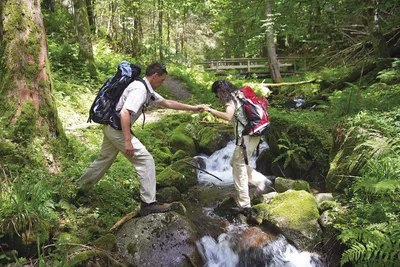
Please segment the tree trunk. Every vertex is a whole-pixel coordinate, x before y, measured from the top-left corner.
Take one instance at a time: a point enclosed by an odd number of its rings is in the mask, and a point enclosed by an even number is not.
[[[272,5],[273,4],[270,2],[274,0],[266,0],[266,11],[265,16],[268,23],[266,31],[267,40],[268,52],[268,62],[270,70],[272,81],[275,83],[280,83],[282,80],[279,64],[276,53],[275,45],[274,40],[274,35]]]
[[[91,77],[93,78],[97,77],[97,72],[94,60],[92,43],[90,33],[90,29],[86,4],[85,0],[73,0],[74,4],[74,11],[75,25],[77,33],[80,51],[80,56],[85,62],[88,68]]]
[[[159,57],[162,62],[164,56],[163,53],[163,10],[162,12],[163,6],[163,2],[162,0],[158,0],[158,11],[159,15],[158,22],[158,29],[159,47]]]
[[[386,43],[383,33],[381,29],[381,23],[379,13],[379,2],[376,0],[370,0],[370,7],[367,11],[368,23],[368,28],[373,46],[374,52],[375,57],[377,61],[377,66],[379,70],[384,69],[390,66],[391,62],[390,57],[390,51]]]
[[[140,37],[140,12],[139,8],[135,6],[133,10],[133,20],[134,18],[133,25],[133,37],[132,43],[133,47],[132,56],[135,58],[139,58],[140,54],[140,41],[139,43]],[[140,6],[140,1],[136,0],[135,2],[139,3],[138,4],[137,6]]]
[[[87,11],[88,15],[88,19],[91,30],[92,31],[94,31],[95,27],[95,23],[94,6],[95,0],[86,0]]]
[[[31,144],[37,137],[51,138],[64,136],[62,125],[59,120],[55,102],[52,95],[52,85],[50,77],[50,69],[45,31],[40,6],[40,0],[3,0],[0,4],[1,26],[3,33],[1,40],[1,61],[2,65],[0,77],[0,110],[2,127],[9,127],[14,142],[26,145]],[[43,151],[46,148],[44,144]]]
[[[52,12],[56,11],[55,10],[55,0],[43,0],[43,4],[44,8],[45,8],[51,11]]]

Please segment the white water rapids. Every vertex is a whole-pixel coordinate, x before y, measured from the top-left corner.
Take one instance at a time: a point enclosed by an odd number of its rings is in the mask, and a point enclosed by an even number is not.
[[[241,234],[249,226],[231,224],[225,233],[219,235],[217,240],[208,235],[204,236],[196,242],[197,247],[201,255],[206,267],[253,267],[257,266],[276,267],[322,267],[324,266],[318,258],[318,256],[306,251],[299,251],[287,241],[284,236],[278,235],[259,247],[243,250]],[[199,183],[211,183],[215,185],[231,187],[233,184],[232,169],[230,165],[231,158],[235,145],[231,140],[227,145],[210,156],[200,155],[196,157],[199,164],[200,168],[218,177],[221,181],[206,173],[199,171],[198,176]],[[256,157],[254,154],[250,161],[249,165],[255,168]],[[260,152],[269,147],[264,141],[260,146]]]

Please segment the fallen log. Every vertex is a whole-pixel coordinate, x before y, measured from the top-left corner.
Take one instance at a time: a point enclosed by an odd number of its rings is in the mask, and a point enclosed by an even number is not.
[[[296,82],[292,82],[278,83],[263,83],[259,85],[270,87],[290,86],[297,85],[298,85],[310,83],[320,83],[320,80],[314,79],[310,80]]]

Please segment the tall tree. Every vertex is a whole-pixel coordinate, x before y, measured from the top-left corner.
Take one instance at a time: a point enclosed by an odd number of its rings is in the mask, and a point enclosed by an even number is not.
[[[163,60],[164,55],[163,50],[163,13],[163,2],[162,0],[158,0],[158,14],[159,12],[158,21],[158,30],[159,48],[159,56],[160,60]]]
[[[95,0],[86,0],[87,11],[88,15],[88,19],[91,30],[94,31],[95,25],[95,21],[94,6]]]
[[[266,19],[266,25],[265,23],[266,29],[267,44],[268,56],[268,62],[270,70],[271,78],[274,83],[278,83],[282,81],[282,79],[280,71],[279,61],[278,61],[275,47],[274,36],[274,24],[272,8],[272,3],[270,3],[274,0],[266,0],[266,11],[265,15]]]
[[[41,13],[40,0],[2,0],[0,4],[1,26],[2,32],[1,39],[0,98],[0,114],[2,114],[1,122],[11,131],[11,138],[17,143],[28,145],[37,137],[49,138],[63,136],[63,129],[58,117],[56,106],[52,94],[52,86],[50,75],[46,37]]]
[[[55,11],[55,0],[43,0],[43,4],[44,8],[45,8],[53,12]]]
[[[380,70],[389,67],[391,62],[390,59],[390,52],[386,43],[382,30],[380,13],[379,6],[380,1],[376,0],[369,0],[369,5],[366,11],[368,20],[368,29],[373,47],[375,56],[378,62],[378,67]]]
[[[74,15],[80,51],[80,56],[85,62],[88,67],[89,72],[92,78],[97,77],[97,72],[94,59],[92,42],[91,38],[89,22],[87,9],[85,0],[73,0],[74,4]]]

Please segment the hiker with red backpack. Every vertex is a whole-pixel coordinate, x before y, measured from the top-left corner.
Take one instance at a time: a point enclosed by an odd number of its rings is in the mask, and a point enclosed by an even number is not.
[[[151,64],[147,67],[144,79],[139,78],[140,68],[126,61],[119,63],[117,74],[106,82],[100,90],[90,110],[89,121],[105,124],[103,131],[104,135],[99,157],[90,165],[82,176],[78,179],[76,183],[80,188],[76,196],[87,194],[88,190],[100,180],[108,169],[113,163],[119,152],[123,153],[125,157],[129,160],[135,169],[140,183],[140,193],[141,205],[140,214],[143,216],[152,213],[166,212],[170,209],[170,205],[162,203],[156,202],[156,177],[154,159],[137,137],[132,134],[131,127],[133,124],[144,111],[143,106],[155,105],[157,104],[167,108],[178,110],[198,111],[200,112],[204,111],[204,107],[200,105],[196,106],[181,103],[177,101],[165,99],[161,95],[157,94],[154,90],[162,85],[168,73],[165,66],[157,62]],[[119,93],[116,97],[112,96],[114,91]],[[126,78],[134,78],[129,80],[125,83]],[[108,110],[111,105],[111,111]]]
[[[262,193],[270,182],[265,176],[258,172],[248,165],[248,161],[259,144],[261,136],[265,133],[269,126],[269,119],[267,111],[268,101],[266,98],[256,96],[253,90],[249,87],[245,87],[240,89],[236,87],[230,82],[226,80],[218,80],[213,83],[212,87],[212,91],[226,107],[225,111],[220,111],[204,106],[205,110],[217,117],[228,121],[232,121],[235,130],[236,140],[236,146],[230,163],[232,167],[232,172],[234,181],[234,185],[237,192],[236,202],[240,212],[247,216],[250,215],[251,207],[248,182],[255,185],[258,193]]]

